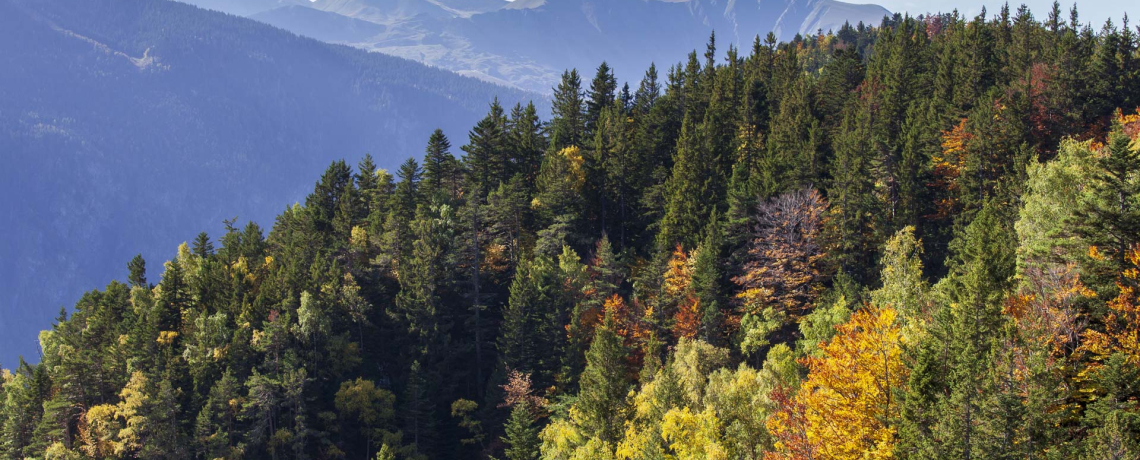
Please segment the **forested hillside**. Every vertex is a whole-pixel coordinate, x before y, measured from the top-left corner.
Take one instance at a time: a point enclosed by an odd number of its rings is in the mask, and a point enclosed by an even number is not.
[[[271,225],[233,224],[214,238],[204,233],[178,248],[164,264],[138,257],[120,272],[124,280],[86,294],[41,337],[41,363],[13,363],[0,395],[0,455],[4,458],[213,458],[800,459],[978,459],[985,458],[1136,459],[1140,451],[1140,62],[1133,25],[1093,27],[1055,8],[1040,21],[1024,10],[965,16],[904,17],[787,43],[758,39],[751,50],[718,50],[713,41],[678,64],[650,68],[636,88],[621,88],[603,64],[592,79],[568,70],[557,90],[549,122],[533,106],[493,106],[462,140],[432,133],[423,154],[388,172],[371,159],[330,164],[303,202],[289,207]]]
[[[0,215],[6,221],[0,251],[0,362],[12,363],[19,353],[35,357],[35,331],[47,327],[59,306],[71,305],[85,289],[114,279],[116,269],[140,251],[150,258],[164,258],[170,247],[202,230],[219,231],[225,218],[269,220],[287,204],[305,198],[311,176],[334,159],[371,152],[381,166],[392,167],[422,148],[422,142],[436,127],[458,136],[481,117],[496,94],[509,104],[531,100],[547,108],[540,96],[497,86],[402,59],[319,42],[245,19],[163,0],[0,0],[0,196]]]

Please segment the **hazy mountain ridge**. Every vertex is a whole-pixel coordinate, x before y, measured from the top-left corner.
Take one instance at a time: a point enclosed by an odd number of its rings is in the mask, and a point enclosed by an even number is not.
[[[223,218],[255,219],[267,229],[283,204],[304,198],[313,171],[340,157],[354,162],[369,151],[383,167],[394,168],[401,159],[421,153],[431,131],[440,126],[459,143],[496,95],[510,105],[536,96],[389,56],[311,40],[246,19],[167,1],[98,0],[81,2],[57,0],[0,0],[0,83],[0,152],[5,152],[6,169],[0,170],[0,194],[25,198],[0,202],[0,212],[10,224],[0,247],[0,337],[1,363],[10,364],[18,353],[35,358],[35,335],[63,305],[71,306],[84,289],[125,277],[125,263],[140,249],[148,259],[153,278],[161,273],[163,259],[176,244],[194,237],[186,228],[219,232]]]
[[[346,44],[403,57],[487,80],[548,93],[565,67],[575,67],[587,72],[606,59],[616,69],[619,79],[634,81],[651,61],[665,66],[687,50],[702,46],[711,31],[716,31],[723,43],[732,43],[746,49],[755,37],[774,30],[780,40],[789,40],[799,33],[836,30],[845,22],[878,24],[889,11],[877,5],[860,5],[830,0],[788,0],[778,5],[763,5],[754,1],[692,0],[674,1],[652,0],[517,0],[492,9],[495,0],[450,1],[402,0],[381,3],[375,0],[319,0],[300,6],[386,25],[381,33],[360,32],[344,38],[344,29],[323,24],[334,21],[319,18],[308,24],[297,24],[295,6],[258,13],[253,18],[322,40]]]

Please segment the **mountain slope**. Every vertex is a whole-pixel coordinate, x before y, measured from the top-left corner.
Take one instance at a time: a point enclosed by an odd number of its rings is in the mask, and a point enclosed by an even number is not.
[[[616,69],[620,80],[635,81],[650,62],[666,65],[689,50],[703,46],[711,31],[716,31],[722,44],[731,43],[748,50],[754,37],[774,31],[781,40],[789,40],[797,34],[839,29],[845,21],[877,24],[890,12],[880,6],[851,4],[835,0],[783,0],[763,3],[753,0],[517,0],[497,8],[459,7],[455,0],[449,2],[453,7],[437,1],[417,0],[315,0],[302,6],[260,13],[254,18],[325,41],[349,44],[415,60],[487,80],[548,93],[565,67],[576,67],[587,73],[605,59]],[[384,32],[356,34],[344,39],[342,30],[297,24],[295,8],[309,8],[386,25]],[[310,14],[314,24],[331,22],[328,18]]]
[[[262,22],[268,23],[304,36],[319,37],[324,41],[340,43],[351,43],[363,41],[383,33],[389,29],[385,26],[380,24],[330,12],[318,10],[300,5],[291,5],[251,15],[250,18]]]
[[[35,332],[47,326],[61,306],[73,304],[82,289],[125,277],[125,263],[141,248],[155,280],[171,247],[194,237],[186,228],[220,232],[223,218],[255,219],[267,228],[284,203],[301,200],[311,184],[312,172],[341,157],[353,162],[370,151],[382,167],[392,168],[409,155],[420,156],[431,131],[440,126],[459,145],[495,95],[510,105],[533,96],[401,59],[308,39],[246,19],[168,1],[102,0],[0,0],[0,149],[6,168],[0,168],[0,196],[21,198],[0,200],[0,216],[6,217],[0,249],[0,363],[11,364],[17,353],[35,357]]]

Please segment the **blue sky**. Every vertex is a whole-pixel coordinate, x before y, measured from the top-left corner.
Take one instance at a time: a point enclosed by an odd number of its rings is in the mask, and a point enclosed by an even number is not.
[[[968,17],[976,16],[985,5],[988,15],[996,14],[1000,9],[1004,1],[952,0],[933,0],[929,1],[911,0],[846,0],[856,3],[877,3],[892,11],[916,14],[930,12],[949,12],[955,8]],[[1140,5],[1127,1],[1096,0],[1076,2],[1081,23],[1093,23],[1094,29],[1099,30],[1107,18],[1111,18],[1118,29],[1125,12],[1130,13],[1130,27],[1134,27],[1137,23],[1134,16],[1140,13]],[[1039,20],[1045,20],[1052,7],[1052,0],[1029,0],[1019,2],[1009,1],[1012,11],[1022,4],[1028,5],[1035,18]],[[1061,1],[1062,16],[1067,20],[1072,1]]]

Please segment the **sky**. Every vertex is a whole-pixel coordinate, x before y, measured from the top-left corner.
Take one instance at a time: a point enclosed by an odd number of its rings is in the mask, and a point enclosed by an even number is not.
[[[875,3],[895,12],[907,12],[915,15],[928,12],[949,12],[956,8],[965,16],[972,17],[980,13],[984,4],[990,17],[997,13],[1005,2],[996,0],[987,1],[971,0],[931,0],[927,1],[913,0],[846,0],[856,3]],[[1140,13],[1140,4],[1129,1],[1106,0],[1076,2],[1080,20],[1083,24],[1092,23],[1094,30],[1098,30],[1109,17],[1118,28],[1126,10],[1132,17]],[[1013,11],[1022,4],[1026,4],[1037,20],[1041,21],[1047,18],[1052,6],[1052,0],[1034,0],[1014,1],[1010,0],[1010,6]],[[1064,20],[1068,20],[1068,12],[1074,2],[1061,0],[1060,4]],[[1132,18],[1129,27],[1135,27],[1138,23]]]

